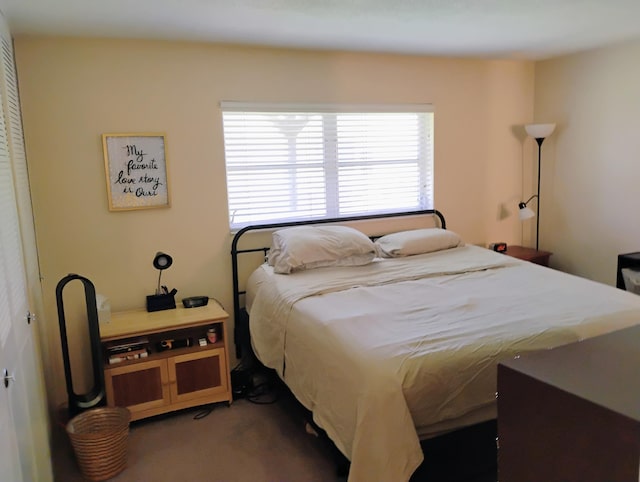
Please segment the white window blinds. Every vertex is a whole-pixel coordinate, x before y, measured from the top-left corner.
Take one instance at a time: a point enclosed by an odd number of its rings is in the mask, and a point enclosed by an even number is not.
[[[236,229],[246,225],[308,219],[384,213],[433,208],[433,113],[430,105],[379,106],[254,104],[222,102],[229,211],[231,228]]]

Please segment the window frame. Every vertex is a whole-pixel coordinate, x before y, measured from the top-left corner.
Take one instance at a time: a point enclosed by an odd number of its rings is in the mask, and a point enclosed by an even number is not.
[[[319,104],[263,103],[224,101],[220,103],[223,133],[225,162],[225,177],[227,185],[227,198],[230,228],[234,232],[248,225],[267,225],[285,222],[307,221],[331,218],[343,219],[355,216],[378,215],[411,211],[421,211],[435,208],[434,194],[434,108],[432,104]],[[234,222],[234,214],[231,210],[230,178],[228,152],[228,142],[225,118],[226,113],[236,113],[257,114],[262,113],[277,114],[288,114],[299,113],[311,116],[320,115],[325,120],[324,114],[335,114],[334,121],[341,114],[416,114],[424,117],[417,119],[415,126],[417,130],[415,144],[418,153],[415,161],[406,161],[408,165],[416,167],[420,179],[412,192],[419,198],[414,205],[397,207],[389,209],[374,209],[362,211],[340,212],[339,185],[338,169],[344,169],[345,162],[338,160],[337,149],[327,149],[325,144],[333,142],[339,144],[338,130],[336,126],[328,130],[337,136],[333,139],[323,131],[323,159],[321,163],[324,186],[324,213],[320,215],[308,215],[279,217],[275,216],[269,219]],[[374,162],[369,159],[362,162],[366,165],[375,166]],[[332,176],[326,176],[331,169],[335,170]],[[402,159],[394,162],[402,164]],[[321,129],[326,130],[323,123]]]

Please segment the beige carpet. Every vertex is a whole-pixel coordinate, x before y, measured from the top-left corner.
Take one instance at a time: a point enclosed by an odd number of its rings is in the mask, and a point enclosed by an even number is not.
[[[117,482],[345,482],[347,478],[336,475],[336,448],[325,439],[307,433],[305,415],[288,390],[279,389],[277,383],[266,396],[279,395],[275,404],[254,404],[245,399],[237,400],[229,408],[225,403],[182,411],[131,423],[129,436],[128,467],[111,481]],[[425,457],[429,462],[421,466],[412,477],[411,482],[496,482],[495,426],[488,423],[467,429],[461,434],[451,434],[424,442]],[[56,429],[56,442],[53,447],[55,482],[80,482],[84,480],[76,464],[74,454],[67,436],[61,423]],[[205,418],[193,419],[207,408],[213,408]]]
[[[224,404],[216,404],[208,416],[198,420],[193,419],[202,409],[194,409],[132,423],[129,436],[128,467],[112,480],[118,482],[163,482],[167,481],[200,482],[264,482],[342,481],[346,479],[337,477],[331,450],[323,440],[306,433],[303,415],[284,397],[277,404],[259,405],[243,400],[235,401],[229,408]],[[84,480],[75,462],[73,451],[63,428],[58,428],[57,441],[53,448],[55,480],[59,482],[79,482]]]

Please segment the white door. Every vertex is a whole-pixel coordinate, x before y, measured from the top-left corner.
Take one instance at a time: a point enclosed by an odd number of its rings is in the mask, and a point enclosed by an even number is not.
[[[15,386],[13,379],[15,375],[15,345],[8,296],[9,291],[6,274],[7,270],[4,261],[4,256],[0,256],[0,466],[7,481],[13,482],[25,480],[21,473],[21,467],[17,443],[17,433],[11,406],[11,396]],[[9,170],[9,164],[0,157],[0,229],[4,229],[6,205],[10,200],[8,182],[11,178],[6,175]]]
[[[4,460],[5,454],[0,455],[3,481],[49,481],[53,480],[50,456],[49,429],[40,355],[35,324],[32,319],[30,305],[41,305],[41,298],[36,248],[17,86],[11,39],[5,21],[0,18],[0,62],[1,72],[0,93],[2,108],[0,119],[0,375],[0,424],[2,428],[1,445],[7,445],[11,460]],[[9,375],[6,388],[3,375],[5,368]],[[5,466],[10,478],[5,479]]]
[[[0,455],[3,459],[10,456],[9,460],[3,460],[2,468],[7,467],[10,475],[9,481],[31,480],[23,476],[18,438],[18,428],[15,410],[20,410],[19,405],[22,391],[16,383],[16,378],[18,351],[16,343],[16,325],[15,312],[16,304],[12,299],[16,290],[11,275],[12,266],[15,270],[15,259],[19,263],[22,253],[20,248],[19,229],[11,166],[9,160],[4,117],[0,115],[0,376],[1,380],[0,385],[0,420],[2,439],[1,444],[5,446],[7,452]],[[18,278],[23,278],[23,269],[18,265]],[[17,279],[18,283],[23,283],[25,279]],[[18,298],[25,298],[21,293]]]
[[[8,394],[8,390],[2,385],[0,392],[0,467],[2,467],[3,476],[8,482],[23,481],[20,471],[19,459],[14,429],[9,409]],[[2,352],[0,355],[0,366],[4,366],[2,360]]]

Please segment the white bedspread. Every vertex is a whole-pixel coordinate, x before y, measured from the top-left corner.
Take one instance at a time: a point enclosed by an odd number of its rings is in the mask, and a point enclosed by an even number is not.
[[[499,360],[527,351],[556,346],[640,323],[640,296],[472,246],[465,247],[406,258],[378,260],[364,267],[314,269],[290,275],[274,275],[265,265],[259,278],[268,275],[268,282],[254,282],[250,316],[252,343],[257,356],[267,366],[276,369],[300,402],[313,412],[314,419],[351,461],[349,481],[407,481],[423,459],[418,434],[423,428],[460,418],[478,409],[495,406],[496,367]]]

